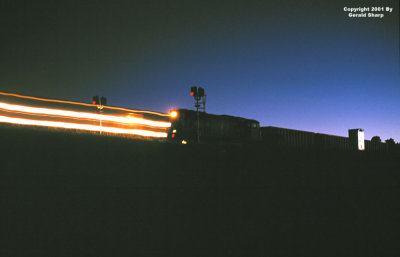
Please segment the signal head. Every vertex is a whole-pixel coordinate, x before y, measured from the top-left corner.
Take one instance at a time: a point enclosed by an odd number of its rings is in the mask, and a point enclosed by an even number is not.
[[[204,88],[200,87],[198,89],[198,96],[200,97],[204,97],[205,95],[205,93]]]
[[[107,101],[106,97],[102,96],[100,100],[101,100],[101,105],[107,105]]]
[[[197,97],[198,91],[197,87],[196,86],[192,86],[191,89],[190,95],[196,97]]]
[[[92,100],[92,104],[96,105],[100,104],[99,97],[100,96],[94,96]]]

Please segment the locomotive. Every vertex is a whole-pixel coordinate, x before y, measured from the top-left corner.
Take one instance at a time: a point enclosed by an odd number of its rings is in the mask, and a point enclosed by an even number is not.
[[[226,115],[218,115],[201,112],[197,113],[197,111],[185,109],[179,109],[171,112],[171,126],[168,132],[168,140],[175,142],[190,143],[197,142],[198,130],[200,142],[236,142],[241,143],[261,140],[260,125],[257,120],[249,119]]]

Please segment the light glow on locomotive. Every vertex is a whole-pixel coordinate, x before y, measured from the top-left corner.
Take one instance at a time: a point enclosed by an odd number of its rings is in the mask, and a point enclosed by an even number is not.
[[[173,120],[174,119],[178,117],[178,112],[176,110],[172,110],[171,112],[170,110],[170,116]]]

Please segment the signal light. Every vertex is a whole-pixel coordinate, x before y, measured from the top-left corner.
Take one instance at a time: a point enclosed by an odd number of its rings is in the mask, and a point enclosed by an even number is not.
[[[99,97],[100,96],[94,96],[93,99],[92,103],[95,105],[99,105],[100,104]]]
[[[196,86],[192,86],[194,87],[191,87],[191,90],[190,95],[196,97],[197,97],[198,93],[197,87]]]
[[[175,110],[174,110],[170,112],[170,117],[174,119],[178,117],[178,112]]]
[[[199,87],[198,90],[198,96],[200,97],[204,97],[205,96],[204,89],[205,88]]]
[[[107,104],[107,100],[106,97],[102,96],[100,100],[101,100],[101,105],[106,105]]]

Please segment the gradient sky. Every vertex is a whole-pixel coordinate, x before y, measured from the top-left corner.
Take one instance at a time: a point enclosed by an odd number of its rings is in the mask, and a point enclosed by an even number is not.
[[[382,139],[393,138],[400,142],[399,6],[398,1],[334,1],[256,1],[125,1],[17,1],[5,0],[0,3],[1,38],[0,59],[0,91],[57,99],[90,102],[93,95],[106,95],[109,105],[165,112],[172,108],[193,108],[193,98],[189,96],[190,85],[204,86],[207,96],[207,112],[240,116],[259,120],[262,126],[275,126],[345,136],[349,128],[364,128],[367,140],[378,134]],[[385,18],[349,18],[342,9],[346,7],[388,6],[394,9],[392,13],[384,12]]]

